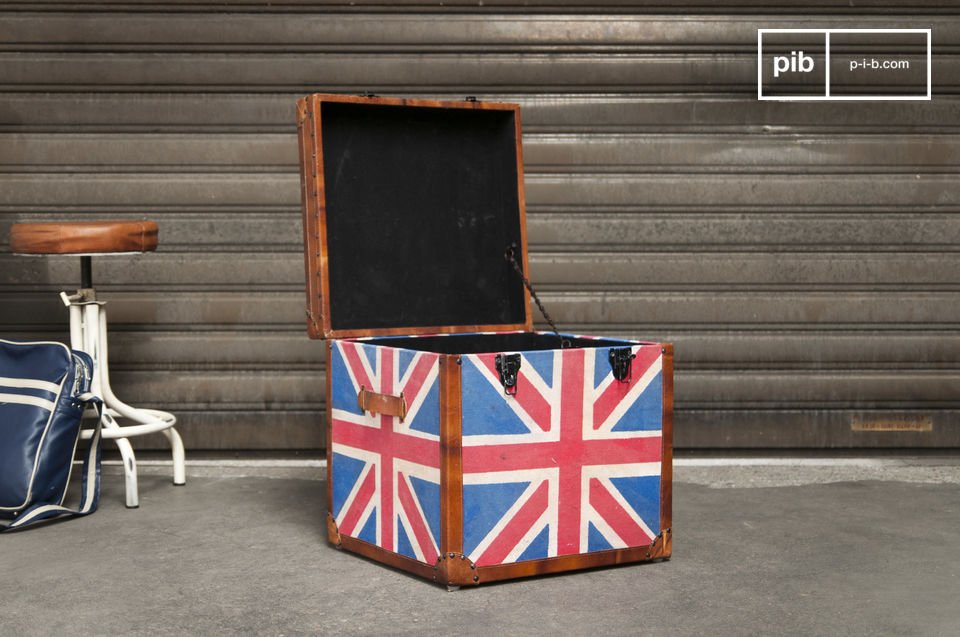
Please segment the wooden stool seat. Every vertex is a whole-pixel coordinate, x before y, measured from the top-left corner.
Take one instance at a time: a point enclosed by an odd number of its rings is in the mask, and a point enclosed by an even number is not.
[[[154,221],[104,221],[102,222],[63,222],[19,223],[11,225],[10,236],[10,247],[12,252],[20,254],[63,254],[86,255],[145,252],[154,251],[158,244],[158,227]]]

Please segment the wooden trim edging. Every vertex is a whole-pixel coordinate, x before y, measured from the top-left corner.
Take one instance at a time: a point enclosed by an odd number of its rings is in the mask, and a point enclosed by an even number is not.
[[[662,439],[661,478],[661,509],[660,528],[666,540],[664,557],[670,557],[672,550],[672,465],[673,435],[674,377],[674,356],[672,344],[662,344],[662,351],[663,358],[662,365],[663,393]]]

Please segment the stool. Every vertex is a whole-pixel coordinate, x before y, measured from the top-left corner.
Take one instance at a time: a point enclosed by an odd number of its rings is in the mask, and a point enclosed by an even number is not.
[[[108,360],[107,318],[104,302],[97,300],[92,280],[92,256],[140,253],[156,250],[158,240],[158,227],[153,221],[112,221],[108,222],[65,222],[12,224],[10,235],[11,251],[17,254],[34,255],[75,255],[81,258],[81,287],[73,296],[61,291],[61,299],[69,309],[71,346],[88,353],[94,360],[93,392],[104,399],[102,438],[115,440],[123,460],[127,508],[135,508],[139,506],[136,459],[128,438],[158,432],[163,433],[171,444],[173,463],[173,481],[175,485],[185,485],[185,455],[182,439],[175,429],[176,417],[164,411],[132,407],[118,399],[110,386]],[[124,418],[137,424],[119,426],[118,418]],[[82,437],[89,439],[93,431],[83,430]]]

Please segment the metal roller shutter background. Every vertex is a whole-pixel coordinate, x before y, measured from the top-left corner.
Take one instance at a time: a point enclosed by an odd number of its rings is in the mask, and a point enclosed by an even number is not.
[[[306,449],[323,447],[323,344],[306,339],[294,100],[313,91],[511,100],[523,104],[531,274],[557,321],[568,331],[669,340],[676,344],[676,446],[681,447],[960,447],[960,338],[958,332],[960,160],[960,10],[955,2],[892,3],[823,1],[816,8],[797,2],[636,3],[606,6],[569,3],[403,4],[238,1],[213,5],[182,2],[7,2],[0,10],[0,332],[14,338],[65,338],[66,314],[55,292],[76,287],[80,275],[76,258],[16,258],[6,246],[11,221],[152,217],[161,225],[158,253],[95,260],[95,282],[110,306],[115,386],[125,401],[177,411],[188,449]],[[934,99],[930,102],[775,103],[756,100],[756,29],[775,28],[933,28]],[[854,432],[852,421],[885,422],[929,417],[930,432]]]

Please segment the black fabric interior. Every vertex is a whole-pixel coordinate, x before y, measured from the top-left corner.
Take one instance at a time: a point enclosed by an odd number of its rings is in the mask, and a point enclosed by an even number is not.
[[[381,338],[364,341],[366,343],[445,354],[466,354],[561,349],[561,339],[556,334],[546,333],[508,333],[504,334],[467,334],[442,336]],[[566,337],[570,346],[580,348],[621,347],[625,345],[625,341]]]
[[[334,330],[459,325],[498,325],[522,324],[525,320],[523,284],[503,256],[508,245],[520,243],[516,134],[513,111],[412,107],[326,102],[321,111],[331,323]]]

